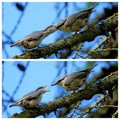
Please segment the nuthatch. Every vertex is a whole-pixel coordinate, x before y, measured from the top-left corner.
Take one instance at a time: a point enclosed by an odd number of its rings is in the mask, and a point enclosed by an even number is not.
[[[68,75],[66,75],[58,79],[56,83],[52,84],[52,86],[56,85],[60,85],[62,87],[67,91],[74,91],[78,89],[84,85],[85,85],[86,79],[90,72],[90,71],[97,65],[93,66],[85,70],[80,71],[72,73]]]
[[[75,13],[64,19],[59,22],[58,23],[56,26],[56,28],[64,32],[70,33],[71,32],[76,32],[80,31],[80,29],[87,25],[89,18],[90,14],[91,14],[93,9],[94,9],[97,4],[96,3],[93,7],[83,11],[81,11],[77,13]]]
[[[49,92],[50,91],[45,89],[46,87],[47,86],[43,86],[38,88],[34,91],[29,93],[24,96],[19,100],[15,103],[9,106],[10,107],[17,106],[21,106],[26,108],[29,107],[34,107],[38,105],[42,98],[42,96],[45,92]]]
[[[34,32],[29,35],[26,36],[22,39],[21,39],[17,42],[11,45],[10,47],[17,46],[22,46],[27,49],[31,49],[39,46],[39,45],[46,36],[47,38],[47,36],[55,31],[56,31],[56,27],[53,25],[51,25],[46,28],[46,29],[39,31]]]

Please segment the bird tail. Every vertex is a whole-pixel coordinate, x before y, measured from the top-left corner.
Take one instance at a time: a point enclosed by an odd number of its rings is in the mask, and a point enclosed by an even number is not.
[[[83,72],[88,72],[88,73],[98,64],[93,65],[93,66],[81,71],[79,71],[80,73]],[[92,72],[93,72],[93,71],[92,70]]]
[[[92,7],[86,10],[81,11],[79,12],[83,12],[86,11],[84,12],[89,11],[91,14],[91,12],[95,12],[97,10],[92,10],[100,3],[95,3]]]
[[[88,71],[94,72],[92,71],[91,70],[96,66],[98,65],[96,64],[92,66],[93,67],[88,68]]]
[[[92,11],[99,3],[95,3],[92,7],[88,9],[88,10]]]

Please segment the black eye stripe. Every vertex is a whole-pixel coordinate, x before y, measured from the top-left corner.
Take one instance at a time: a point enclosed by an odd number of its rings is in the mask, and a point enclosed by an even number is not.
[[[57,82],[60,82],[64,79],[62,79]]]
[[[29,42],[36,40],[37,39],[28,39],[30,40],[26,40]]]

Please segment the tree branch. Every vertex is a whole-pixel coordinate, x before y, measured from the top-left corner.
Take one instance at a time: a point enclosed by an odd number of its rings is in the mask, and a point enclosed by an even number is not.
[[[82,90],[77,92],[73,92],[72,94],[69,94],[63,97],[62,97],[50,102],[47,104],[42,105],[37,108],[30,109],[26,109],[26,110],[19,114],[17,114],[17,113],[10,117],[13,118],[31,118],[36,117],[41,115],[45,115],[46,113],[48,114],[53,111],[56,111],[56,109],[65,107],[69,106],[74,103],[78,101],[80,101],[84,99],[89,100],[87,99],[91,99],[95,94],[98,94],[105,93],[106,90],[110,91],[113,86],[117,87],[118,85],[118,72],[116,72],[118,71],[114,72],[110,74],[104,78],[102,79],[100,83],[93,85],[95,86],[90,86]]]

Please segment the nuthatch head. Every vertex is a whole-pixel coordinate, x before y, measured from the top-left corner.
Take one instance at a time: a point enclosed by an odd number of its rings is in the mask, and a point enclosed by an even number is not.
[[[46,87],[47,86],[43,86],[38,88],[34,91],[29,93],[24,96],[19,100],[15,103],[9,106],[10,107],[17,106],[21,106],[26,108],[27,107],[36,107],[34,106],[38,105],[42,98],[42,95],[45,93],[50,91],[45,89]]]
[[[96,3],[93,7],[83,11],[81,11],[77,13],[75,13],[64,19],[59,22],[58,23],[56,26],[56,28],[64,32],[70,33],[71,32],[76,32],[80,31],[80,29],[87,25],[89,18],[90,14],[91,14],[93,9],[95,8],[97,4]]]
[[[49,26],[45,29],[40,31],[38,31],[34,32],[26,36],[22,39],[21,39],[17,42],[11,45],[10,47],[17,46],[22,46],[27,49],[31,49],[39,46],[39,45],[42,41],[43,39],[47,37],[47,36],[55,31],[56,31],[56,27],[53,25]]]
[[[57,82],[53,84],[52,85],[52,86],[56,85],[60,85],[62,87],[67,91],[73,91],[78,89],[84,85],[85,85],[86,79],[90,72],[90,71],[97,65],[93,66],[85,70],[80,71],[72,73],[68,75],[66,75],[57,80]]]

